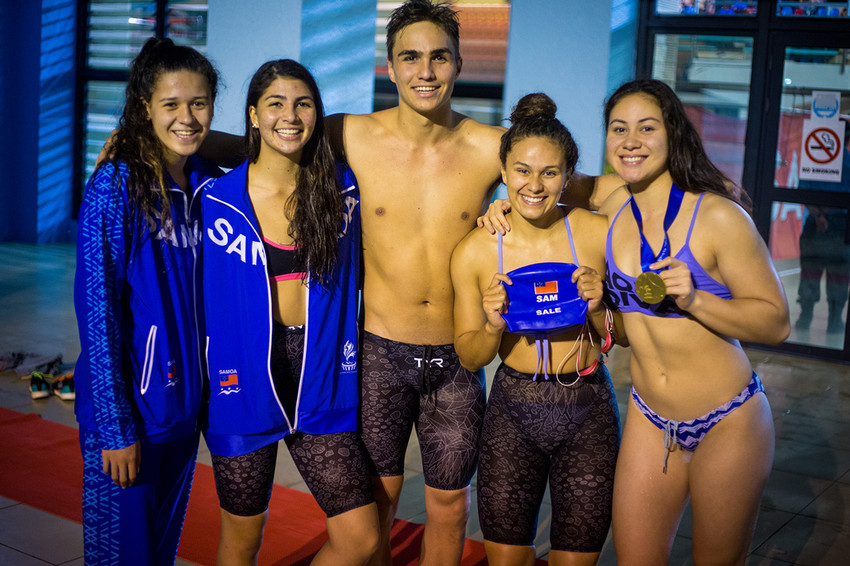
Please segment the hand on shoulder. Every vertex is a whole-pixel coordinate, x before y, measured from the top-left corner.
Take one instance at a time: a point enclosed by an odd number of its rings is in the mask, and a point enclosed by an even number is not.
[[[560,202],[568,205],[575,206],[591,210],[600,210],[609,197],[622,187],[626,186],[619,176],[611,174],[596,176],[590,176],[576,170],[572,176]]]
[[[594,210],[599,210],[609,198],[623,192],[628,193],[628,188],[625,182],[617,174],[604,174],[597,177],[594,186],[593,192],[590,199],[590,208]]]

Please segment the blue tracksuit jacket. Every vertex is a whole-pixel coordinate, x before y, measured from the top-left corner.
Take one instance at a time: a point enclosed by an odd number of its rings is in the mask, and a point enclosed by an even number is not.
[[[275,391],[269,365],[272,333],[271,290],[262,238],[247,190],[248,161],[208,186],[202,197],[202,258],[199,265],[203,273],[203,311],[206,334],[206,355],[210,395],[205,436],[211,452],[223,456],[234,456],[245,452],[245,437],[262,438],[262,446],[296,431],[319,434],[357,430],[359,399],[357,360],[358,331],[357,310],[360,258],[360,219],[358,186],[350,169],[338,164],[337,173],[345,206],[345,219],[339,239],[340,255],[330,284],[327,288],[307,279],[307,290],[304,356],[295,415],[287,415]]]
[[[125,163],[106,163],[89,180],[79,217],[74,298],[81,343],[81,354],[75,367],[76,415],[81,427],[98,433],[102,449],[118,449],[131,445],[143,434],[150,442],[157,443],[188,437],[196,431],[203,389],[199,343],[195,318],[195,288],[193,277],[198,240],[199,196],[204,185],[221,171],[196,157],[189,158],[191,197],[173,184],[170,194],[173,229],[167,237],[159,218],[148,218],[141,214],[132,215],[126,185],[128,173]]]

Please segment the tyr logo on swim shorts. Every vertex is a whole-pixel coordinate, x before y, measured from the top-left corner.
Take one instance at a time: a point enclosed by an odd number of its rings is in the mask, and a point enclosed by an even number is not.
[[[431,358],[427,359],[419,357],[415,357],[413,358],[416,363],[416,368],[421,368],[425,366],[426,363],[428,367],[441,367],[439,368],[447,367],[447,361],[443,358]]]

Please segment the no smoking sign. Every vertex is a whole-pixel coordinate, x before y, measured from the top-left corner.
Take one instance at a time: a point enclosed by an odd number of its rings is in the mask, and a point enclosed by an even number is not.
[[[841,139],[833,129],[821,127],[810,132],[806,138],[805,151],[809,159],[818,164],[825,164],[830,162],[840,155],[841,147]]]
[[[843,146],[845,123],[837,120],[826,125],[821,121],[805,120],[803,126],[803,151],[801,157],[799,178],[808,180],[840,182],[841,178]]]

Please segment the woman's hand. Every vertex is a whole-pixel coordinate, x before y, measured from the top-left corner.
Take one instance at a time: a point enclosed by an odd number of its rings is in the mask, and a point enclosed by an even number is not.
[[[490,285],[482,294],[482,306],[488,322],[494,330],[499,331],[505,329],[507,325],[502,315],[508,312],[509,302],[504,284],[512,285],[510,278],[504,274],[496,273],[491,281]]]
[[[99,167],[103,163],[114,156],[115,148],[114,146],[116,134],[119,129],[113,129],[101,149],[96,159],[95,168]]]
[[[132,486],[136,480],[140,464],[140,445],[137,440],[135,443],[125,448],[113,450],[102,450],[103,472],[111,476],[114,483],[122,488],[126,488]]]
[[[604,286],[601,274],[594,269],[586,266],[580,266],[572,273],[572,282],[576,284],[579,297],[587,303],[589,312],[596,312],[602,308],[602,300],[604,292]]]
[[[666,287],[666,294],[674,298],[677,306],[684,311],[688,310],[694,302],[696,295],[696,291],[693,284],[693,279],[690,271],[685,263],[672,257],[669,257],[649,265],[649,268],[653,270],[661,270],[659,274],[664,282]]]
[[[487,229],[491,234],[495,234],[497,230],[503,235],[510,231],[510,225],[505,214],[511,210],[511,205],[509,200],[505,199],[498,199],[491,202],[485,215],[478,217],[476,221],[478,227]]]

